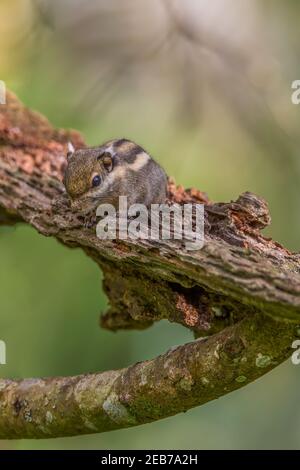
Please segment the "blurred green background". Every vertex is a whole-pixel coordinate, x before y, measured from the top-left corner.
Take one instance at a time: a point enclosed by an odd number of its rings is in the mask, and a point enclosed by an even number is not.
[[[0,77],[25,103],[46,115],[55,126],[79,129],[92,146],[114,137],[129,137],[146,148],[178,182],[188,187],[195,186],[207,192],[212,200],[225,201],[237,198],[241,192],[249,190],[264,196],[269,203],[273,221],[266,233],[292,250],[299,251],[300,108],[291,103],[291,81],[300,78],[299,50],[300,32],[298,25],[300,5],[297,1],[207,0],[99,0],[0,0]],[[120,332],[114,335],[98,328],[99,313],[106,308],[106,300],[101,288],[101,273],[81,251],[68,249],[24,226],[14,229],[0,228],[0,286],[1,304],[0,337],[7,344],[7,365],[0,367],[1,377],[20,377],[77,374],[122,367],[164,352],[171,346],[191,340],[191,334],[182,328],[163,322],[144,332]],[[70,449],[74,448],[101,449],[185,449],[300,448],[300,412],[298,404],[300,369],[288,361],[266,376],[245,388],[199,408],[163,421],[131,429],[84,437],[34,441],[0,441],[1,449]]]

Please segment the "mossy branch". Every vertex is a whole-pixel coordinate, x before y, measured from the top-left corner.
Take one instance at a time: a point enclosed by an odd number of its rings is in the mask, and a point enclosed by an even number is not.
[[[0,380],[0,438],[42,438],[100,432],[136,425],[165,418],[212,400],[251,382],[288,358],[300,323],[300,255],[291,253],[275,242],[262,236],[260,230],[269,224],[270,218],[266,202],[251,193],[244,193],[235,202],[214,204],[203,193],[194,189],[186,191],[169,180],[169,199],[175,202],[205,202],[205,246],[197,252],[188,252],[177,242],[159,244],[148,241],[104,241],[97,238],[94,229],[83,228],[81,216],[71,212],[61,181],[64,168],[67,143],[70,139],[76,147],[85,145],[81,137],[76,131],[55,130],[44,117],[25,108],[10,92],[6,104],[0,106],[0,224],[29,223],[45,236],[53,236],[68,247],[80,247],[102,268],[104,275],[104,287],[110,302],[110,309],[101,319],[102,326],[114,330],[122,328],[145,328],[164,317],[192,329],[196,337],[205,337],[171,350],[155,359],[133,365],[125,369],[75,377],[57,377],[44,379]]]

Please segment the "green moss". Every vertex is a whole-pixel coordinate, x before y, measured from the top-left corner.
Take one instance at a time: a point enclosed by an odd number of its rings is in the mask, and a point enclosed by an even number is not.
[[[247,377],[243,375],[239,376],[235,379],[236,382],[241,383],[245,382],[247,379]]]
[[[259,353],[256,358],[256,360],[255,362],[257,367],[263,368],[267,367],[272,364],[272,359],[270,356]]]

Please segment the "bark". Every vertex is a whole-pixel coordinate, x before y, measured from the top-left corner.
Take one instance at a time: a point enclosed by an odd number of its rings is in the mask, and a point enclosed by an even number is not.
[[[205,202],[205,245],[200,251],[187,252],[180,241],[159,243],[148,240],[106,241],[97,238],[94,227],[85,229],[81,215],[71,212],[62,182],[67,144],[70,139],[75,147],[84,146],[83,138],[76,131],[55,130],[44,117],[25,108],[10,92],[6,104],[0,106],[0,224],[29,223],[45,236],[53,236],[68,247],[80,247],[104,272],[104,288],[111,306],[101,320],[102,326],[113,330],[124,328],[144,328],[163,318],[179,323],[192,330],[197,338],[194,342],[175,348],[152,360],[136,364],[122,370],[72,377],[57,377],[42,379],[0,380],[0,438],[53,437],[106,431],[150,422],[184,411],[224,395],[256,379],[289,357],[292,343],[299,333],[300,293],[300,255],[289,251],[274,241],[263,236],[260,231],[271,222],[266,201],[250,193],[244,193],[233,203],[212,203],[203,192],[194,189],[186,190],[169,180],[169,200],[175,202]]]

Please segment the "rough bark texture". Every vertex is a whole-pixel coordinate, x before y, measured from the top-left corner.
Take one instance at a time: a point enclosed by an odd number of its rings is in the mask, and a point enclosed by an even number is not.
[[[256,379],[290,356],[292,342],[299,335],[300,313],[300,255],[291,253],[277,243],[262,236],[260,231],[271,222],[266,202],[251,193],[244,193],[234,203],[211,203],[205,194],[194,189],[186,190],[169,181],[169,199],[174,202],[205,202],[205,246],[197,252],[187,252],[180,241],[159,243],[147,240],[126,241],[104,241],[97,238],[94,228],[84,228],[80,214],[72,213],[61,181],[64,168],[67,143],[70,139],[76,147],[85,145],[77,131],[54,130],[44,117],[25,108],[12,94],[8,94],[7,105],[0,105],[0,224],[29,223],[45,236],[53,236],[68,247],[80,247],[100,266],[104,274],[104,287],[110,302],[110,309],[101,319],[102,326],[114,330],[125,328],[144,328],[163,318],[182,324],[192,330],[199,339],[171,350],[155,359],[136,364],[126,369],[76,377],[59,377],[43,379],[0,380],[0,438],[50,437],[99,432],[141,424],[170,416],[219,397]]]

